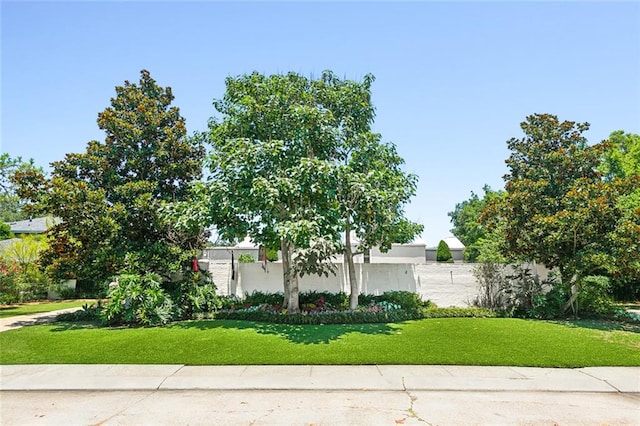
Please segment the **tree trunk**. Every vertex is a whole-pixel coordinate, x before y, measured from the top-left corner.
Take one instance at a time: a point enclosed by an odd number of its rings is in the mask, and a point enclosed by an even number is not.
[[[282,263],[283,273],[283,294],[284,292],[283,308],[288,308],[289,298],[289,287],[290,289],[289,280],[290,261],[289,256],[288,245],[285,239],[282,239],[281,242]]]
[[[293,273],[292,266],[293,244],[285,239],[281,239],[282,260],[283,266],[283,276],[284,294],[283,307],[287,308],[287,313],[297,313],[300,311],[299,306],[299,292],[298,279],[297,275]]]
[[[560,267],[560,271],[562,283],[564,287],[568,290],[569,294],[569,299],[564,306],[563,311],[566,312],[571,308],[573,314],[577,319],[578,311],[578,306],[577,299],[579,294],[580,288],[578,280],[578,274],[575,272],[569,272],[565,267]]]
[[[353,254],[351,247],[350,233],[351,229],[350,224],[350,216],[347,214],[345,241],[345,254],[344,259],[345,267],[348,272],[348,275],[350,287],[350,301],[349,305],[351,310],[355,310],[358,305],[358,300],[359,290],[355,272],[355,268]]]

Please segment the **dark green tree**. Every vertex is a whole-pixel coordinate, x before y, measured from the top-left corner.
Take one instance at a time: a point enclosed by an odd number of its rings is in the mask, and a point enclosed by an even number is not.
[[[452,261],[453,257],[449,247],[444,240],[441,240],[438,245],[436,253],[436,260],[439,262],[447,262]]]
[[[204,149],[200,138],[187,138],[184,119],[180,115],[178,108],[170,105],[174,98],[171,89],[158,86],[147,71],[143,70],[138,84],[128,82],[116,88],[116,97],[111,99],[111,105],[98,115],[98,127],[106,132],[105,142],[90,141],[84,154],[67,154],[65,160],[53,163],[52,177],[47,179],[40,173],[16,173],[20,187],[19,194],[33,202],[32,211],[49,213],[61,218],[62,222],[49,231],[49,248],[41,255],[41,261],[55,277],[61,278],[74,275],[81,279],[103,282],[124,269],[136,273],[154,272],[166,275],[176,271],[186,264],[193,251],[204,244],[202,228],[189,234],[179,230],[159,214],[161,203],[168,201],[184,200],[188,193],[188,183],[201,177]]]
[[[572,295],[567,305],[574,307],[583,278],[605,267],[616,244],[610,239],[622,214],[618,206],[619,197],[628,187],[605,182],[599,168],[607,143],[589,145],[583,134],[589,127],[589,123],[560,122],[557,117],[549,114],[534,114],[521,124],[525,135],[522,139],[512,138],[507,143],[512,155],[506,161],[510,171],[505,177],[507,194],[500,215],[503,219],[506,239],[505,253],[543,263],[548,267],[558,268],[567,293]]]
[[[0,240],[4,240],[14,238],[14,236],[9,225],[3,222],[0,222]]]

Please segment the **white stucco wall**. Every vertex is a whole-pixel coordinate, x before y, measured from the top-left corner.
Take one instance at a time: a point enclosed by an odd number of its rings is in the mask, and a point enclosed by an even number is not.
[[[476,264],[432,263],[427,264],[373,263],[371,264],[356,264],[356,275],[361,293],[374,294],[381,294],[386,291],[402,290],[416,292],[424,300],[430,300],[438,306],[443,307],[455,306],[466,307],[474,300],[478,293],[477,283],[472,271]],[[246,293],[257,291],[268,293],[282,292],[282,263],[268,263],[266,272],[260,263],[235,263],[235,280],[231,279],[231,262],[209,262],[209,270],[220,295],[234,294],[241,297]],[[300,291],[321,291],[350,293],[348,281],[342,264],[337,264],[337,274],[326,277],[310,276],[306,275],[299,280]],[[541,279],[546,277],[546,269],[542,266],[537,266]]]

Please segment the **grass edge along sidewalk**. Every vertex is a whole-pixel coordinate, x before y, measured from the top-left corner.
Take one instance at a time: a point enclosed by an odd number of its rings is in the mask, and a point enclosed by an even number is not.
[[[71,308],[81,307],[85,305],[89,305],[95,302],[95,299],[81,299],[77,300],[50,301],[42,302],[42,301],[8,305],[0,305],[0,319],[49,312]]]
[[[159,328],[100,328],[74,323],[59,323],[27,327],[0,333],[0,364],[173,364],[196,365],[361,365],[371,364],[519,366],[547,367],[640,366],[640,332],[624,330],[624,325],[601,322],[554,322],[499,318],[437,318],[385,324],[315,325],[298,326],[242,321],[186,321]]]

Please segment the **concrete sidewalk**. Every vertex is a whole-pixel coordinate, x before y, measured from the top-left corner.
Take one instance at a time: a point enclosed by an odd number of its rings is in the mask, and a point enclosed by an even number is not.
[[[82,309],[82,307],[75,307],[66,309],[46,312],[33,314],[0,318],[0,332],[2,332],[26,326],[50,323],[54,321],[58,314],[78,311]]]
[[[295,390],[350,391],[355,390],[378,391],[532,391],[553,392],[640,393],[640,367],[595,367],[572,369],[516,367],[438,366],[388,365],[343,366],[315,366],[305,365],[283,366],[210,366],[160,365],[1,365],[0,370],[0,391],[80,391],[125,390],[129,391],[222,390]]]

